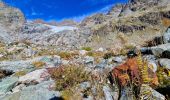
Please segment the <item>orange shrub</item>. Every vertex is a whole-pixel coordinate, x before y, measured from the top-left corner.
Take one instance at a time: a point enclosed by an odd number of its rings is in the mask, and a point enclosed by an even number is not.
[[[165,18],[165,16],[162,20],[162,22],[165,27],[169,27],[170,25],[170,19],[169,18]]]

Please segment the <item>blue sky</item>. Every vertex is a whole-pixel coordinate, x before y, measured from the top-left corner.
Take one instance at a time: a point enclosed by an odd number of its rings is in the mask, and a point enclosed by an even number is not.
[[[39,18],[47,21],[51,20],[55,20],[59,21],[67,18],[71,18],[76,20],[80,20],[84,17],[88,15],[93,13],[107,10],[110,6],[110,5],[118,3],[124,3],[127,1],[125,0],[3,0],[10,5],[20,8],[24,13],[27,19],[35,19]]]

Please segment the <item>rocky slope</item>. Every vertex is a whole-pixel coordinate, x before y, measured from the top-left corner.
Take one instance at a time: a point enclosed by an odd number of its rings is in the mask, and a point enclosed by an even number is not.
[[[127,5],[121,4],[115,6],[106,14],[98,14],[88,17],[78,24],[71,21],[65,21],[59,24],[55,23],[51,24],[40,21],[27,22],[19,9],[7,6],[3,3],[0,3],[0,41],[1,39],[0,48],[0,100],[71,100],[156,100],[165,100],[170,98],[170,48],[170,10],[169,6],[170,4],[169,0],[131,0]]]

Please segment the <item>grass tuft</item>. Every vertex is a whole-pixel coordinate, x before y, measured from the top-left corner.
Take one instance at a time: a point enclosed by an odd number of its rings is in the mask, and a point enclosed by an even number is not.
[[[55,81],[56,79],[56,90],[62,91],[63,90],[71,88],[77,85],[82,82],[88,81],[89,79],[89,75],[84,69],[82,66],[70,65],[64,65],[66,66],[61,66],[57,68],[50,71],[51,76]]]
[[[33,62],[32,65],[36,68],[38,69],[43,67],[43,65],[44,67],[46,63],[41,61],[36,61],[38,62]]]
[[[92,48],[90,47],[83,47],[80,49],[88,51],[92,51]]]

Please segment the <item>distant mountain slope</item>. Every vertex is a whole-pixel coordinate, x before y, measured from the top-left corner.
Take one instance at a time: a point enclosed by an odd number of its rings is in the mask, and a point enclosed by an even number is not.
[[[2,12],[6,11],[6,9],[10,9],[9,12],[12,11],[12,13],[9,13],[7,18],[2,19],[3,23],[11,25],[2,26],[1,28],[6,30],[13,29],[18,31],[12,31],[13,33],[17,33],[12,35],[8,33],[2,37],[10,40],[10,37],[14,37],[12,39],[16,41],[27,40],[31,42],[36,44],[47,45],[52,45],[57,46],[61,48],[78,48],[81,46],[86,46],[86,45],[94,47],[98,47],[102,46],[106,47],[110,47],[110,45],[117,47],[116,46],[124,47],[133,45],[140,45],[144,44],[144,42],[149,40],[156,36],[159,36],[168,27],[163,25],[162,21],[166,18],[168,21],[170,17],[170,9],[169,4],[170,4],[168,0],[150,0],[152,1],[145,0],[139,1],[141,0],[133,0],[126,4],[120,4],[113,6],[108,13],[104,14],[99,13],[92,16],[87,17],[79,24],[69,20],[64,21],[60,23],[46,23],[40,20],[32,22],[24,22],[24,16],[18,9],[9,7],[2,8]],[[52,25],[52,27],[60,26],[60,28],[55,28],[55,30],[47,25],[47,24]],[[6,14],[2,13],[1,17],[6,16]],[[63,26],[67,26],[64,28],[63,30]],[[120,45],[114,45],[118,43]],[[74,26],[76,28],[71,28]],[[9,20],[6,22],[4,21]]]

